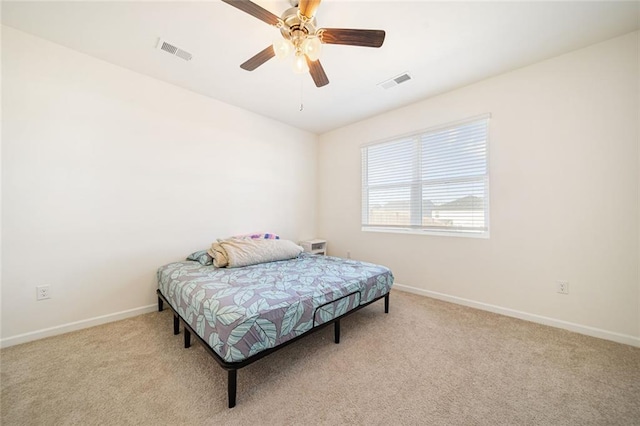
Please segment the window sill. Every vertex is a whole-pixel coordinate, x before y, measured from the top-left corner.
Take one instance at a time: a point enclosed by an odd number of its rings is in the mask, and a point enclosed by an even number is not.
[[[363,226],[360,231],[367,232],[385,233],[404,234],[422,235],[429,236],[458,237],[469,238],[489,239],[490,237],[489,231],[484,232],[444,231],[438,231],[424,230],[405,228],[389,228],[371,227]]]

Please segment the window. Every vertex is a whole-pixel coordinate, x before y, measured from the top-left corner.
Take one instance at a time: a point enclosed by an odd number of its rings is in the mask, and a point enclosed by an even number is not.
[[[489,177],[487,155],[489,114],[453,124],[426,130],[418,133],[368,145],[362,147],[362,230],[449,234],[489,237]]]

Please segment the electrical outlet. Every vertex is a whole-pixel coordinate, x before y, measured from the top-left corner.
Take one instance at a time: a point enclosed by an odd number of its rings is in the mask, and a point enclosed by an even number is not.
[[[556,280],[557,288],[557,292],[561,294],[569,294],[569,282],[565,280],[558,280],[557,282]]]
[[[347,259],[351,259],[351,252],[349,251],[347,251]]]
[[[47,285],[36,286],[36,300],[39,300],[50,299],[51,296],[50,291],[50,287],[51,286]]]

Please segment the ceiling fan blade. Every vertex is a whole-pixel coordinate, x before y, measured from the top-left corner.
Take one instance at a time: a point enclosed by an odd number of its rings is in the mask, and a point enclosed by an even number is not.
[[[300,13],[308,18],[312,18],[315,14],[318,7],[322,0],[300,0],[298,7]]]
[[[267,61],[275,56],[275,53],[271,44],[269,46],[251,58],[240,65],[241,68],[248,71],[252,71]]]
[[[277,25],[280,19],[275,15],[267,10],[249,0],[222,0],[222,1],[259,19],[271,25]]]
[[[330,44],[336,44],[357,46],[372,47],[378,48],[383,44],[385,37],[385,31],[381,30],[352,29],[330,28],[325,28],[320,30],[321,34],[320,38],[323,43]]]
[[[309,71],[314,82],[317,87],[322,87],[328,84],[329,81],[323,68],[319,60],[311,61],[305,54],[306,62],[309,67]]]

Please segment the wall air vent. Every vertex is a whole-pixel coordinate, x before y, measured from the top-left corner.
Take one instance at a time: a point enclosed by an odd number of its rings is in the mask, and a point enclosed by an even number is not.
[[[157,44],[157,49],[162,50],[170,54],[178,57],[187,61],[192,60],[192,54],[171,44],[160,38]]]
[[[399,75],[388,80],[382,82],[377,85],[380,86],[385,89],[388,89],[396,86],[407,81],[412,79],[412,78],[409,74],[405,72],[405,73]]]

